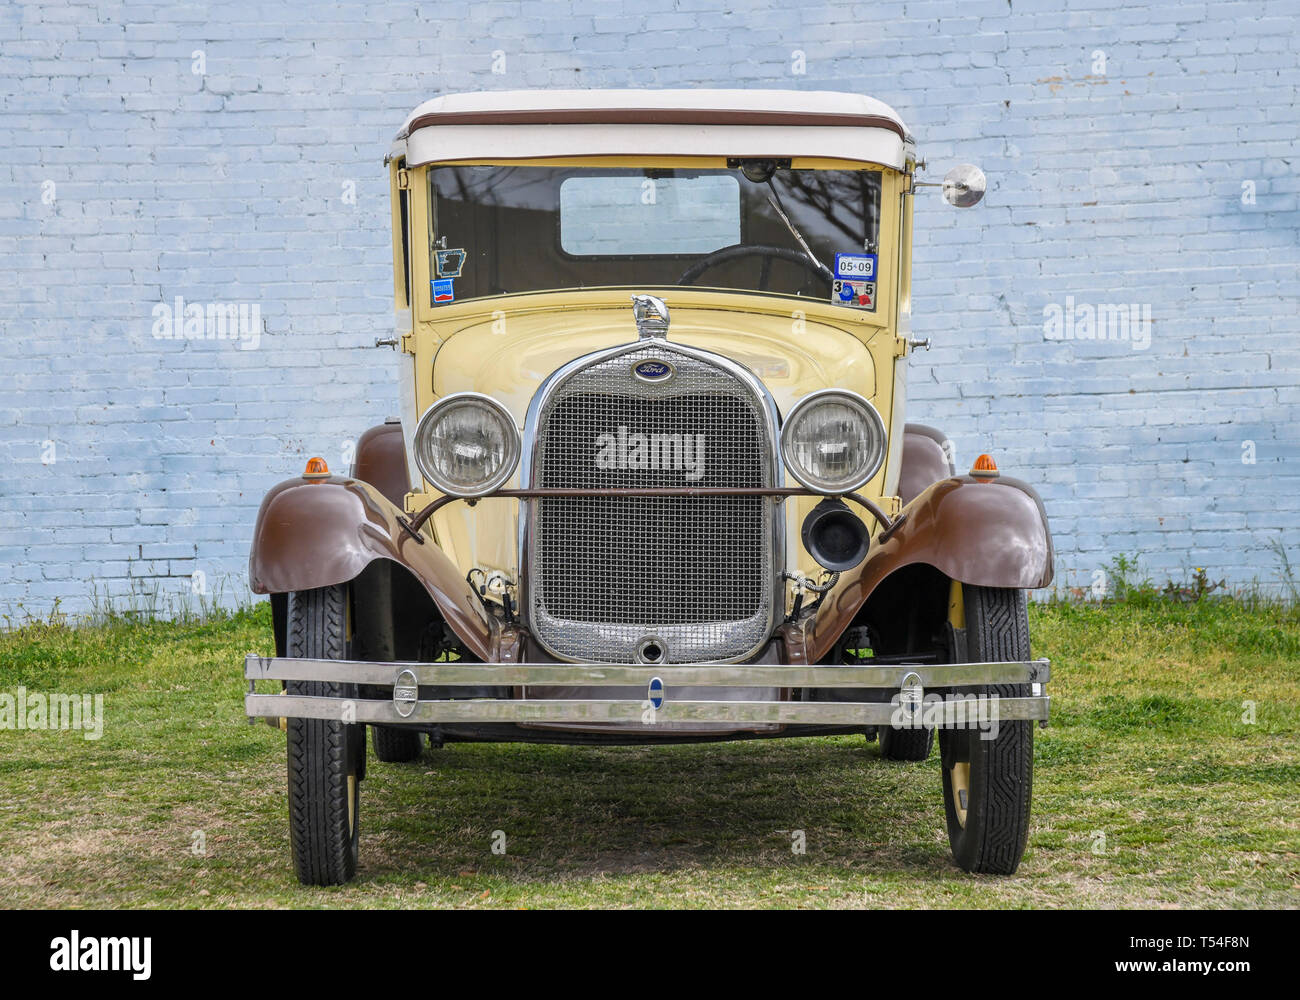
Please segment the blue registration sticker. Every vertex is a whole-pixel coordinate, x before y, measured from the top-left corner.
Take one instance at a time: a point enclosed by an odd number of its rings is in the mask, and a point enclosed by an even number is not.
[[[454,284],[453,279],[448,278],[444,279],[435,279],[431,280],[431,285],[432,299],[434,303],[450,302],[454,301]]]
[[[835,258],[835,272],[834,277],[838,279],[872,282],[876,282],[877,254],[864,254],[836,253]]]

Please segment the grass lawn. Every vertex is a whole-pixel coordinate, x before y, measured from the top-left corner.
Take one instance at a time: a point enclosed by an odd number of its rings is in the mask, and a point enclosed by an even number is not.
[[[965,875],[949,860],[937,754],[922,764],[890,764],[859,736],[645,749],[455,744],[408,766],[371,763],[362,796],[361,870],[355,883],[327,891],[300,887],[288,863],[284,735],[242,717],[242,654],[271,651],[268,606],[203,624],[117,623],[83,629],[32,625],[0,635],[0,692],[104,693],[106,720],[102,739],[88,742],[79,732],[0,731],[0,901],[20,907],[579,907],[958,906],[995,907],[1296,907],[1300,891],[1300,610],[1206,601],[1185,605],[1156,600],[1145,605],[1031,605],[1034,652],[1053,660],[1053,724],[1036,734],[1033,822],[1025,860],[1013,878]],[[794,830],[804,830],[806,853],[792,852]],[[492,853],[494,831],[504,831],[506,854]],[[1244,723],[1245,702],[1254,702],[1255,722]]]

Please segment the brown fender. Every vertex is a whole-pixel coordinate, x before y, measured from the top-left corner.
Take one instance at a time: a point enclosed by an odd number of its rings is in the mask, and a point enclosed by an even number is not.
[[[908,504],[923,492],[925,488],[942,479],[955,475],[956,470],[952,466],[944,447],[946,439],[942,432],[925,425],[908,423],[905,428],[898,492],[903,505]]]
[[[401,508],[406,494],[411,490],[411,480],[408,472],[403,434],[400,420],[391,419],[383,424],[370,428],[362,434],[357,443],[351,476],[377,487],[381,494],[397,507]]]
[[[930,564],[951,579],[976,586],[1031,589],[1047,586],[1054,576],[1054,555],[1049,528],[1040,498],[1030,485],[1007,476],[986,481],[965,475],[950,477],[930,486],[904,508],[906,521],[885,543],[874,546],[862,564],[841,576],[806,630],[809,662],[819,662],[831,649],[879,584],[894,571],[914,563]]]
[[[320,479],[297,478],[280,483],[265,496],[258,514],[249,562],[250,584],[255,593],[281,593],[311,589],[354,580],[373,560],[387,558],[405,567],[420,581],[453,631],[481,660],[492,660],[493,623],[459,570],[426,534],[422,544],[402,528],[397,520],[401,513],[375,486],[356,479],[332,476]]]

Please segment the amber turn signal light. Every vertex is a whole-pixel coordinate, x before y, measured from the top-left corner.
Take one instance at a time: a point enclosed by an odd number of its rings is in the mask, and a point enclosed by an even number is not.
[[[981,478],[996,478],[999,474],[996,464],[990,455],[986,454],[981,454],[976,459],[971,469],[970,475]]]
[[[325,477],[330,474],[327,464],[323,458],[319,457],[311,457],[307,463],[303,475],[306,477]]]

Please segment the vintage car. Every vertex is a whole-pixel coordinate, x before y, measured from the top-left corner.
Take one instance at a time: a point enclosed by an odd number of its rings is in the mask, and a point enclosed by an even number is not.
[[[396,336],[376,343],[394,349],[401,415],[361,434],[349,473],[331,472],[319,457],[266,494],[256,521],[250,560],[251,589],[271,596],[276,656],[245,658],[246,712],[286,729],[291,846],[296,874],[306,884],[340,884],[355,875],[367,728],[379,762],[411,761],[448,741],[518,741],[612,746],[861,733],[890,761],[923,761],[938,738],[947,828],[956,862],[970,872],[1013,873],[1026,847],[1034,723],[1046,722],[1048,662],[1031,658],[1025,592],[1052,581],[1053,549],[1040,497],[982,454],[960,475],[945,433],[904,421],[906,377],[910,340],[913,197],[929,185],[958,207],[981,200],[984,174],[959,165],[941,183],[920,181],[915,143],[895,111],[868,97],[826,91],[509,91],[442,96],[415,108],[389,150]]]

